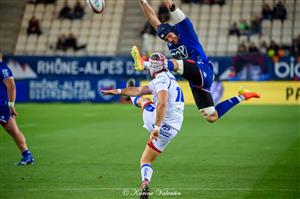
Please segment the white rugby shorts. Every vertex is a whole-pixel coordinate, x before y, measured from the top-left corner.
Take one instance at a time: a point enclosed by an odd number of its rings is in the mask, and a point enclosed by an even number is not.
[[[160,153],[161,152],[165,149],[168,144],[178,133],[178,131],[167,124],[165,124],[163,123],[160,130],[160,134],[157,140],[150,141],[149,139],[148,146],[150,147],[154,150]],[[154,104],[152,103],[150,104],[146,104],[143,108],[143,119],[144,123],[143,127],[150,133],[153,131],[156,117],[156,109]]]

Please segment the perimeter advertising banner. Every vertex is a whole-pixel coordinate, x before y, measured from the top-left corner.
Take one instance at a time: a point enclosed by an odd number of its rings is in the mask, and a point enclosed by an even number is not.
[[[150,80],[147,71],[140,72],[133,69],[133,61],[131,57],[82,57],[30,56],[7,56],[4,61],[8,64],[12,71],[16,80],[17,88],[17,101],[22,102],[91,102],[105,102],[118,101],[120,97],[104,96],[100,93],[100,89],[119,88],[125,87],[125,83],[128,78],[134,78],[138,80]],[[287,57],[281,58],[278,63],[273,63],[271,59],[261,55],[244,55],[246,56],[224,57],[212,57],[211,60],[214,64],[214,71],[217,79],[227,81],[253,81],[276,80],[300,80],[300,64],[295,62],[293,58]],[[179,76],[178,80],[183,80]]]
[[[17,101],[21,102],[104,102],[119,101],[120,97],[118,96],[103,96],[100,89],[112,89],[125,86],[125,83],[128,78],[147,79],[147,71],[138,72],[132,68],[133,62],[130,57],[47,57],[25,56],[16,56],[14,57],[6,57],[5,61],[11,69],[16,80],[17,90]]]
[[[58,79],[48,79],[44,78],[42,79],[18,80],[17,83],[17,98],[19,102],[78,102],[102,102],[119,101],[119,96],[112,96],[102,95],[101,90],[104,89],[114,89],[122,86],[122,81],[117,79],[109,78],[110,79],[86,78],[80,78]]]
[[[223,82],[222,85],[223,86],[220,102],[233,97],[237,95],[238,91],[241,86],[260,93],[261,97],[260,99],[254,99],[247,101],[241,103],[247,105],[254,105],[252,104],[259,105],[300,105],[300,83],[296,81],[290,81],[280,82],[276,81],[258,82],[241,81],[237,82]],[[189,83],[186,81],[178,81],[179,84],[183,91],[185,104],[191,105],[195,104],[193,96],[190,89]],[[142,81],[140,85],[146,85],[150,82],[146,81]],[[215,91],[211,91],[214,97]]]

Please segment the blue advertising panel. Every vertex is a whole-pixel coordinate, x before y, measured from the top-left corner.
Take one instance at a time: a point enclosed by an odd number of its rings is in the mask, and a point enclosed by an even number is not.
[[[4,60],[11,69],[16,80],[17,90],[17,101],[22,102],[80,102],[84,101],[91,102],[108,102],[121,100],[119,96],[103,96],[99,90],[103,89],[123,88],[127,79],[132,77],[141,80],[149,79],[148,71],[135,71],[132,66],[133,62],[132,57],[77,57],[35,56],[7,56]],[[248,55],[228,57],[212,57],[211,60],[214,64],[214,71],[217,79],[228,81],[238,81],[243,80],[254,81],[277,80],[300,80],[300,63],[296,63],[296,59],[289,57],[283,57],[276,64],[269,58],[260,54],[254,55]]]
[[[300,80],[300,63],[297,63],[296,59],[293,57],[283,57],[277,63],[273,64],[271,64],[269,72],[270,72],[270,76],[275,80]]]
[[[130,77],[142,78],[146,78],[147,74],[147,71],[135,71],[132,66],[133,66],[133,61],[131,57],[58,57],[30,56],[7,56],[4,61],[9,65],[13,72],[16,79],[33,78],[51,77],[74,76],[89,76],[106,77],[110,76],[114,78],[119,77],[127,78]]]
[[[101,92],[102,89],[114,89],[122,86],[122,82],[117,79],[79,78],[58,79],[58,78],[44,78],[40,79],[18,80],[16,86],[17,84],[17,102],[25,102],[29,101],[34,102],[105,102],[118,101],[120,98],[120,96],[103,95]]]
[[[127,79],[133,77],[137,79],[145,79],[149,76],[147,71],[135,71],[132,66],[134,61],[129,57],[55,57],[33,56],[7,56],[4,61],[8,64],[12,71],[16,80],[17,90],[17,101],[20,102],[81,102],[108,102],[120,100],[120,96],[103,96],[100,89],[111,89],[123,87]]]

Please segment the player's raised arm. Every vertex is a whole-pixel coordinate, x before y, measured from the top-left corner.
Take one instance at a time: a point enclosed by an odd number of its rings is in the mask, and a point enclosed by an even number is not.
[[[139,0],[141,8],[145,16],[148,20],[151,25],[156,29],[157,29],[157,28],[161,23],[158,18],[154,10],[151,6],[147,1],[148,0]]]
[[[119,95],[134,96],[138,96],[142,95],[151,94],[150,90],[149,90],[148,86],[145,86],[141,87],[129,87],[122,89],[117,89],[105,90],[101,90],[101,92],[105,95]]]

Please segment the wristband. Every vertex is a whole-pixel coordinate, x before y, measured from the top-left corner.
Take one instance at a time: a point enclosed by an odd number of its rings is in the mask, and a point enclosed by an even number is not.
[[[156,131],[160,132],[160,126],[155,125],[154,130],[156,130]]]
[[[122,89],[121,91],[121,89],[117,89],[118,94],[121,94]]]
[[[15,102],[8,102],[8,106],[10,107],[14,107],[15,106]]]
[[[140,3],[143,5],[149,2],[146,1],[148,0],[140,0]]]
[[[173,19],[175,22],[175,23],[179,23],[185,19],[186,17],[184,13],[178,8],[176,8],[175,11],[171,11],[170,14]]]

